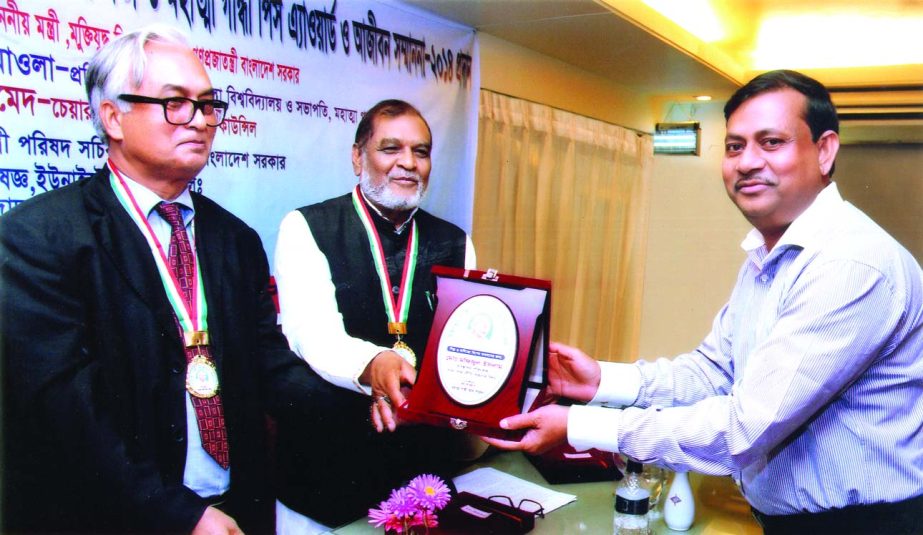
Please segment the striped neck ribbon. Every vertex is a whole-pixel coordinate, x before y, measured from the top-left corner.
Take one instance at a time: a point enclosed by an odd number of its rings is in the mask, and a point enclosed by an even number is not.
[[[207,304],[205,298],[203,279],[197,255],[193,254],[195,281],[190,301],[187,303],[183,296],[179,282],[170,268],[167,257],[149,222],[118,169],[110,159],[108,163],[110,170],[110,183],[119,201],[141,230],[153,254],[154,260],[169,302],[186,336],[187,344],[191,334],[198,332],[207,332]],[[193,250],[195,254],[195,247],[192,243]]]
[[[379,278],[385,308],[389,321],[389,332],[400,335],[406,333],[406,323],[408,315],[418,251],[418,237],[416,219],[412,220],[403,269],[400,288],[396,299],[391,290],[392,286],[379,234],[366,205],[362,199],[358,184],[352,193],[353,205],[365,229],[368,239],[375,269]]]

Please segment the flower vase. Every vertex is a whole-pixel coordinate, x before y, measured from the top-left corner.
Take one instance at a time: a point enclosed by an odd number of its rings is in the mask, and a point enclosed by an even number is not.
[[[686,531],[692,526],[695,514],[695,506],[694,499],[687,472],[676,472],[667,494],[663,502],[663,520],[671,530],[680,531]]]

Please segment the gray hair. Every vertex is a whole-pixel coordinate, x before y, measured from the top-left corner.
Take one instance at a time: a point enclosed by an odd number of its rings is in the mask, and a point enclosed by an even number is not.
[[[143,80],[147,58],[144,48],[149,42],[159,42],[189,47],[188,38],[180,31],[164,24],[152,24],[120,36],[109,43],[95,54],[89,63],[86,75],[85,84],[94,128],[104,142],[108,142],[108,137],[103,126],[99,113],[101,103],[106,100],[112,101],[123,111],[130,110],[130,104],[119,101],[118,95],[140,86]]]

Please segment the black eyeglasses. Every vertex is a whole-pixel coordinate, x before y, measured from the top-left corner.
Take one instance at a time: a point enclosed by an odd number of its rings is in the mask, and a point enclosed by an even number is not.
[[[493,495],[488,497],[488,500],[506,504],[510,507],[515,508],[540,518],[544,518],[544,510],[542,506],[539,502],[525,498],[520,500],[519,505],[515,506],[512,499],[510,497],[503,495]]]
[[[127,94],[122,94],[117,97],[127,102],[136,103],[159,104],[163,107],[165,120],[170,124],[180,126],[188,124],[194,119],[196,111],[201,111],[208,127],[217,127],[222,123],[228,106],[227,102],[212,99],[206,100],[195,100],[183,97],[157,98],[139,95]]]

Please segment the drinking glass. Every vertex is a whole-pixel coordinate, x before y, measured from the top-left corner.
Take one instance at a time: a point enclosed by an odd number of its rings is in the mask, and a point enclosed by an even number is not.
[[[664,490],[666,475],[666,471],[662,468],[653,464],[645,464],[641,477],[642,484],[650,491],[650,503],[648,515],[651,521],[662,517],[662,512],[658,506],[660,498]]]

